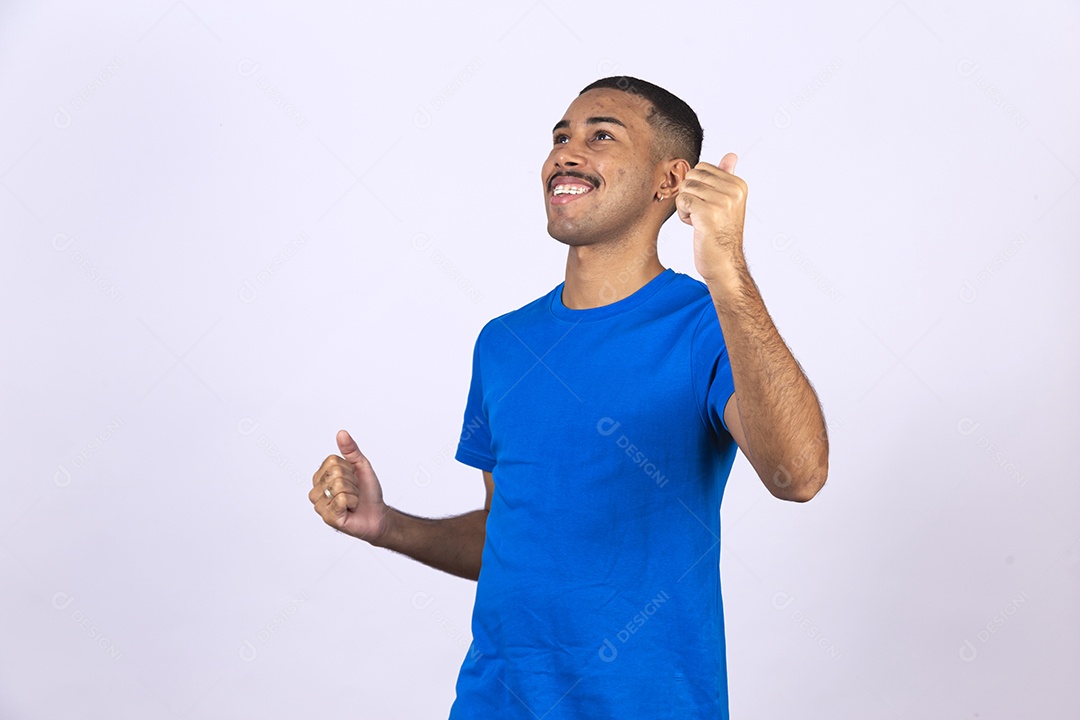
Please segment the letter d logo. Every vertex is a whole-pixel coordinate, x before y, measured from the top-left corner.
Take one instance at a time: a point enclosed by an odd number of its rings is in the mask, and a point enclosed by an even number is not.
[[[237,62],[236,70],[239,76],[243,78],[249,78],[257,71],[260,65],[252,60],[245,58]]]
[[[60,610],[65,610],[74,600],[74,596],[62,591],[54,594],[52,598],[52,604],[55,609]]]
[[[71,115],[67,112],[63,106],[58,106],[58,110],[54,115],[53,121],[55,126],[60,129],[67,129],[72,123]]]
[[[782,611],[791,605],[794,600],[794,597],[785,592],[781,591],[774,594],[772,598],[772,606],[777,610]]]
[[[240,658],[245,662],[253,662],[257,656],[257,649],[249,640],[245,639],[238,652]]]
[[[604,436],[610,436],[621,424],[621,422],[615,421],[609,417],[604,417],[599,420],[597,424],[597,429],[598,433]]]

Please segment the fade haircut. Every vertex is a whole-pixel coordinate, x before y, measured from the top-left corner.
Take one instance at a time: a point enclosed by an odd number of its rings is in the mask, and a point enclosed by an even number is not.
[[[695,112],[687,103],[663,88],[643,80],[628,76],[612,76],[595,81],[580,91],[579,95],[594,89],[616,89],[643,98],[651,107],[646,119],[654,131],[655,141],[651,152],[654,162],[677,158],[686,159],[692,169],[699,161],[702,147],[703,131]]]

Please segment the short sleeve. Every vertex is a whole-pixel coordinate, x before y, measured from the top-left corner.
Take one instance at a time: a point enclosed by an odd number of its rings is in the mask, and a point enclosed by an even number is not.
[[[480,347],[483,334],[483,328],[474,345],[471,380],[465,408],[462,431],[454,458],[467,465],[486,471],[492,471],[496,462],[491,450],[491,436],[484,401],[481,366]]]
[[[696,404],[706,427],[710,429],[719,437],[730,433],[723,419],[724,410],[735,389],[729,359],[718,317],[710,302],[699,317],[691,339],[691,372]]]

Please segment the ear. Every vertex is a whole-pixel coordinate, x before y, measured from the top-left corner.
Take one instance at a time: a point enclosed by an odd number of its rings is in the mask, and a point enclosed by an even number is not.
[[[657,199],[662,200],[673,199],[677,192],[690,167],[689,163],[685,159],[677,158],[663,163],[660,169],[662,173],[662,180],[657,192]]]

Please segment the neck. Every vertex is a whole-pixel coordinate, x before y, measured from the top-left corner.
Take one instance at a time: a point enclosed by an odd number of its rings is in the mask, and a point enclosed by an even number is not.
[[[649,243],[614,248],[606,245],[570,247],[567,260],[565,281],[562,293],[562,302],[568,309],[586,309],[608,305],[630,296],[666,269],[659,261],[656,251],[656,237]]]

